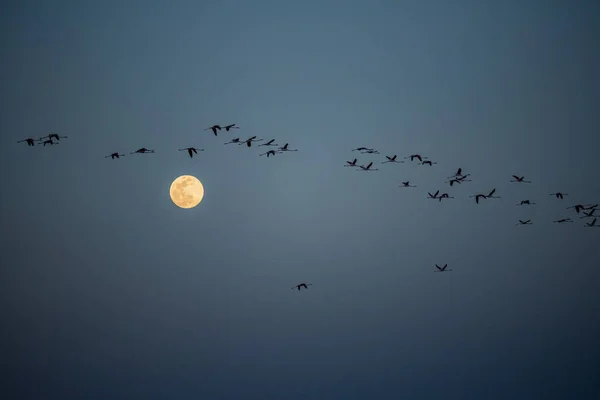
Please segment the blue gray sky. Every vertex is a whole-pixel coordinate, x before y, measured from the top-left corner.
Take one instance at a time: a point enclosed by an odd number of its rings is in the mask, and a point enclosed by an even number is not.
[[[595,399],[600,393],[600,321],[598,253],[600,229],[586,229],[568,205],[600,202],[600,113],[599,3],[594,1],[415,1],[132,1],[2,2],[0,144],[0,319],[0,390],[6,399],[379,399],[521,399],[544,398]],[[382,155],[359,155],[359,163],[383,161],[383,155],[420,153],[439,163],[429,168],[412,163],[376,165],[380,171],[365,174],[342,166],[358,146],[375,147]],[[184,173],[197,176],[207,191],[202,203],[193,210],[178,209],[168,198],[171,181]],[[233,137],[256,135],[300,150],[266,159],[259,149],[222,145]],[[55,131],[69,137],[55,147],[30,147],[15,141]],[[452,188],[443,181],[460,166],[473,180]],[[214,137],[205,127],[236,122],[242,129]],[[128,153],[142,147],[156,149],[156,154],[104,159],[111,152]],[[476,204],[467,196],[494,188],[500,198]],[[456,198],[440,203],[424,197],[439,188]],[[190,146],[206,149],[192,160],[177,149]],[[510,184],[512,174],[525,175],[532,185]],[[289,290],[302,280],[313,283],[306,292]],[[448,263],[453,272],[433,273],[435,264]],[[552,224],[563,216],[577,219],[574,224]],[[570,194],[562,201],[548,195],[558,190]],[[525,198],[538,203],[528,208],[514,205]],[[519,218],[533,220],[533,226],[514,226]],[[398,188],[407,179],[418,188]]]

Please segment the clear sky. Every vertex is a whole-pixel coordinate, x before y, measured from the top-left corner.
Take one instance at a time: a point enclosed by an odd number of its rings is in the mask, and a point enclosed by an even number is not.
[[[600,48],[599,1],[436,0],[392,1],[5,1],[1,5],[0,204],[0,397],[8,399],[369,399],[600,399],[600,360],[599,229],[587,229],[569,205],[600,202]],[[182,174],[196,175],[207,191],[200,206],[187,211],[174,206],[167,193],[172,180]],[[233,138],[257,135],[300,150],[267,158],[258,156],[262,149],[222,144]],[[358,146],[375,147],[382,155],[359,155],[359,163],[374,162],[379,171],[368,173],[342,167]],[[386,154],[404,156],[420,152],[438,165],[380,164]],[[16,141],[53,132],[69,136],[54,147],[29,146]],[[452,187],[443,181],[460,166],[473,181]],[[242,128],[216,137],[204,127],[236,122]],[[494,188],[500,197],[477,204],[468,196]],[[424,197],[439,188],[456,198],[439,203]],[[190,146],[206,149],[192,159],[176,149]],[[153,155],[128,155],[141,146],[157,150]],[[513,174],[524,175],[532,184],[510,184]],[[301,292],[289,288],[303,280],[314,284]],[[435,264],[449,263],[450,273],[434,273]],[[111,152],[128,153],[122,160],[104,159]],[[575,224],[553,224],[553,220],[571,216]],[[559,190],[570,194],[562,201],[548,195]],[[515,226],[518,219],[532,219],[533,226]],[[529,207],[515,205],[525,198],[537,203]],[[407,179],[417,188],[397,187]]]

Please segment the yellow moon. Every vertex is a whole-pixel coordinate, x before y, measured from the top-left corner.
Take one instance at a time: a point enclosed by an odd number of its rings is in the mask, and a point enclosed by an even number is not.
[[[170,197],[174,204],[181,208],[188,209],[196,207],[202,200],[204,196],[204,188],[201,182],[196,177],[189,175],[182,175],[175,179],[170,186]]]

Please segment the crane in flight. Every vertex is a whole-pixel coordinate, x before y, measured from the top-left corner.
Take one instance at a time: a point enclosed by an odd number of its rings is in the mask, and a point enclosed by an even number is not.
[[[374,168],[372,169],[371,167],[373,163],[374,162],[370,162],[367,166],[361,165],[359,166],[361,171],[377,171],[380,169]]]
[[[60,143],[58,141],[54,143],[53,139],[49,139],[41,141],[41,144],[45,147],[47,145],[56,145]]]
[[[424,159],[427,159],[427,157],[424,157],[418,154],[413,154],[411,155],[403,158],[406,159],[410,159],[410,161],[414,161],[415,158],[419,160],[421,162],[423,162]]]
[[[155,153],[155,151],[154,150],[150,150],[146,148],[141,148],[135,151],[130,153],[131,154],[139,153],[140,154],[144,154]]]
[[[241,129],[235,124],[229,124],[231,125],[226,125],[224,128],[227,132],[231,130],[232,129]]]
[[[350,150],[353,151],[361,151],[359,152],[366,151],[371,151],[375,150],[370,148],[364,147],[360,147]]]
[[[357,159],[355,158],[354,160],[350,161],[346,161],[346,165],[343,166],[345,167],[358,167],[357,163]]]
[[[388,161],[383,161],[382,164],[387,163],[404,163],[404,161],[398,161],[397,159],[397,155],[393,155],[392,157],[388,156],[385,156],[387,160]]]
[[[238,137],[239,138],[234,138],[228,142],[226,143],[224,143],[224,145],[231,144],[239,144],[240,142],[240,138]]]
[[[41,141],[45,139],[55,139],[58,141],[60,141],[60,139],[65,139],[69,137],[65,136],[59,136],[59,134],[55,133],[51,133],[47,135],[40,138],[39,140]]]
[[[584,216],[580,217],[580,219],[589,218],[593,218],[597,216],[593,214],[597,211],[597,209],[596,208],[592,208],[589,212],[583,211]]]
[[[438,199],[441,203],[442,199],[453,199],[454,197],[449,196],[448,193],[445,193],[441,194],[438,198]]]
[[[379,151],[372,149],[368,149],[364,151],[361,151],[361,154],[380,154]]]
[[[246,147],[251,147],[253,142],[258,142],[264,140],[262,139],[257,139],[257,136],[253,136],[248,139],[244,141],[239,142],[238,145],[246,144],[248,146]]]
[[[564,218],[557,220],[553,221],[553,223],[561,223],[574,222],[569,218]]]
[[[520,177],[515,175],[512,175],[514,179],[509,182],[526,183],[531,183],[531,181],[527,181],[523,179],[525,178],[524,176]]]
[[[308,285],[309,286],[313,285],[310,283],[303,283],[305,282],[298,284],[292,287],[291,289],[297,289],[299,291],[302,289],[300,288],[308,289]]]
[[[17,143],[21,143],[26,142],[28,146],[35,146],[35,139],[31,138],[28,138],[23,140],[17,141]]]
[[[433,194],[432,195],[429,191],[428,193],[428,197],[427,198],[431,199],[435,199],[439,198],[437,197],[439,193],[439,190],[438,190]]]
[[[523,201],[519,201],[521,202],[517,204],[518,206],[527,205],[533,205],[537,204],[534,202],[530,202],[530,200],[521,200]]]
[[[272,139],[267,142],[259,145],[258,144],[259,148],[261,146],[278,146],[278,144],[274,143],[275,139]]]
[[[402,183],[402,185],[398,187],[417,187],[413,185],[410,185],[410,182],[408,181],[404,182],[400,182]]]
[[[515,224],[518,225],[532,225],[532,224],[531,220],[528,220],[524,221],[519,219],[519,223]]]
[[[421,162],[417,165],[427,165],[432,166],[433,164],[437,164],[437,162],[433,162],[429,160],[425,160]]]
[[[204,149],[198,149],[193,147],[190,147],[186,148],[177,150],[180,151],[187,151],[189,155],[190,158],[192,158],[195,153],[196,155],[198,151],[204,151]]]
[[[558,199],[560,199],[562,200],[564,196],[568,196],[568,194],[567,193],[557,192],[556,193],[552,193],[548,195],[554,196]]]
[[[442,267],[441,267],[436,264],[435,263],[436,270],[433,271],[436,272],[445,272],[452,271],[452,269],[448,269],[447,270],[448,264],[446,264]]]
[[[299,151],[296,149],[289,149],[289,143],[286,143],[286,144],[278,149],[280,151]]]
[[[471,198],[475,198],[476,204],[479,204],[479,200],[482,199],[487,199],[487,196],[483,194],[475,194],[477,195],[468,196]]]
[[[216,137],[218,135],[218,131],[219,131],[223,128],[220,125],[216,124],[212,126],[205,129],[203,130],[212,130],[212,131]]]
[[[588,205],[576,204],[576,205],[565,208],[568,209],[575,209],[576,213],[580,213],[580,211],[588,209],[594,208],[596,207],[590,207],[589,203]]]
[[[116,153],[113,153],[104,157],[105,158],[110,158],[114,160],[115,158],[118,159],[125,156],[125,154],[119,154],[118,152],[114,152]]]
[[[270,150],[264,153],[258,155],[260,156],[264,156],[265,155],[268,157],[273,156],[277,154],[281,154],[283,153],[282,151]]]

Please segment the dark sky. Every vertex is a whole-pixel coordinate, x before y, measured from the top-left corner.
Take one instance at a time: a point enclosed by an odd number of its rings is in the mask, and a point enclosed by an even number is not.
[[[0,397],[8,399],[375,399],[600,399],[600,274],[598,256],[600,229],[587,229],[569,205],[600,202],[600,26],[599,1],[436,0],[390,1],[128,1],[3,1],[1,10],[0,199]],[[192,211],[176,208],[167,195],[172,180],[182,174],[196,175],[207,191],[202,203]],[[222,145],[233,137],[256,135],[300,150],[271,158],[257,157],[262,149]],[[382,155],[359,155],[360,164],[375,160],[380,171],[365,174],[342,166],[358,146],[374,146]],[[15,141],[55,131],[68,136],[57,147],[30,147]],[[436,165],[380,164],[384,154],[404,157],[415,152],[428,156]],[[451,188],[443,181],[461,166],[473,181]],[[105,159],[112,152],[128,153],[142,147],[155,149],[157,154]],[[500,198],[476,204],[467,196],[494,188]],[[239,130],[214,136],[204,127],[237,122]],[[445,202],[425,200],[426,192],[441,189],[456,197]],[[191,159],[177,149],[190,145],[207,149]],[[525,175],[533,184],[510,184],[512,174]],[[289,288],[304,280],[315,284],[300,293]],[[435,264],[449,263],[450,273],[433,273]],[[558,190],[570,194],[562,201],[548,195]],[[575,224],[552,224],[561,217],[572,217]],[[514,226],[518,219],[533,219],[533,226]],[[538,203],[530,207],[514,206],[524,198]],[[418,188],[399,189],[402,180],[410,180]]]

